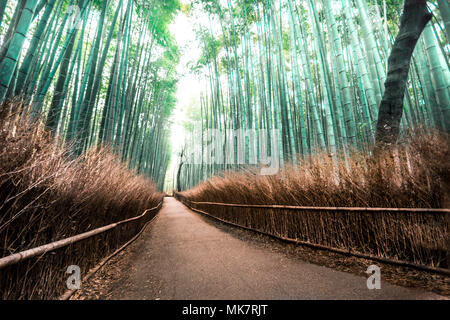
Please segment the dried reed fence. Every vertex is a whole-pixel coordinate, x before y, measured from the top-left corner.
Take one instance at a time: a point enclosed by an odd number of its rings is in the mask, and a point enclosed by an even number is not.
[[[349,158],[336,161],[325,155],[317,155],[306,162],[273,176],[261,176],[255,173],[227,173],[220,177],[214,177],[192,189],[176,194],[177,198],[192,208],[227,222],[281,238],[322,247],[333,248],[337,251],[359,253],[370,256],[428,266],[434,268],[449,269],[450,223],[449,209],[435,210],[429,208],[448,208],[450,173],[450,146],[448,137],[435,134],[424,136],[413,136],[396,149],[379,154],[377,158],[355,154]],[[376,209],[377,208],[407,208],[403,210]],[[354,207],[349,210],[339,209],[335,207]],[[279,206],[266,206],[274,204]]]
[[[252,206],[203,202],[192,202],[177,194],[177,198],[192,209],[209,215],[229,223],[276,237],[281,239],[344,253],[348,253],[389,262],[397,262],[415,267],[428,266],[450,275],[450,270],[438,270],[449,268],[448,236],[450,231],[449,224],[450,209],[399,210],[394,208],[324,208],[284,206]]]
[[[26,118],[13,116],[0,121],[0,258],[66,238],[140,215],[147,209],[155,207],[162,201],[163,194],[157,192],[155,185],[147,179],[126,168],[110,151],[104,149],[88,151],[82,159],[67,158],[69,148],[60,147],[58,142],[38,124],[31,124]],[[66,290],[66,280],[69,275],[65,273],[69,265],[78,265],[84,274],[106,256],[135,235],[156,212],[142,218],[109,230],[99,235],[7,267],[0,270],[0,299],[49,299],[56,298]]]

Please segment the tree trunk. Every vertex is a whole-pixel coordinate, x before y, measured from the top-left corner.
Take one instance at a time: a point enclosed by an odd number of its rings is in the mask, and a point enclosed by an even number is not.
[[[38,54],[38,47],[44,34],[45,29],[49,23],[49,19],[54,7],[56,2],[55,0],[51,0],[48,4],[37,27],[34,33],[30,44],[19,70],[18,83],[15,94],[19,95],[24,87],[27,76],[30,71],[35,55]]]
[[[20,18],[25,5],[25,0],[19,0],[15,8],[14,13],[9,24],[8,29],[4,37],[2,45],[0,51],[0,60],[1,62],[4,58],[6,54],[8,49],[14,33],[17,27],[17,24]]]
[[[31,23],[36,6],[37,0],[28,0],[25,4],[24,8],[21,15],[5,56],[0,63],[0,101],[2,101],[5,97],[9,88],[14,71],[17,65],[21,50],[25,41],[26,35]]]
[[[7,1],[1,1],[0,6],[0,28],[1,26],[7,3]]]
[[[76,39],[76,33],[71,39],[64,55],[63,60],[61,66],[59,70],[59,75],[55,87],[54,93],[50,107],[50,108],[47,114],[46,125],[47,129],[52,132],[56,132],[60,113],[61,100],[62,102],[64,95],[64,88],[66,81],[66,77],[69,76],[68,72],[73,51]]]
[[[427,10],[426,0],[406,0],[401,20],[399,32],[392,48],[392,51],[388,61],[388,73],[385,85],[385,91],[380,106],[378,118],[376,138],[377,144],[382,144],[387,145],[395,143],[398,137],[401,118],[403,111],[403,103],[412,54],[419,38],[426,25],[433,15]]]
[[[450,5],[448,1],[449,0],[438,0],[439,9],[441,13],[442,19],[443,19],[447,37],[447,41],[450,42]]]
[[[184,148],[180,156],[180,163],[177,174],[177,191],[180,192],[182,191],[181,182],[180,177],[181,179],[181,173],[183,164],[184,164],[182,160],[183,158],[184,152]]]

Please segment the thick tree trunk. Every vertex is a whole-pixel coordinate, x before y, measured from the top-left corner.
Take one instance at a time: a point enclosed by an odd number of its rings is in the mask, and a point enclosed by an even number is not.
[[[404,6],[399,32],[392,48],[392,51],[388,61],[388,73],[385,85],[385,91],[380,106],[378,118],[376,138],[377,144],[386,145],[395,143],[398,137],[401,119],[403,111],[403,103],[412,54],[419,38],[426,25],[432,17],[426,6],[426,0],[406,0]]]

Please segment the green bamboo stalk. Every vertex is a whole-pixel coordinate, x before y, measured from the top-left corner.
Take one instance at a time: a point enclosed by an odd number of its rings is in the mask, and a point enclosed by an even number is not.
[[[23,46],[26,36],[28,30],[31,24],[34,12],[37,4],[37,0],[27,0],[17,25],[17,27],[12,38],[5,56],[0,62],[0,102],[3,101],[9,88],[13,74],[18,62],[19,56]]]

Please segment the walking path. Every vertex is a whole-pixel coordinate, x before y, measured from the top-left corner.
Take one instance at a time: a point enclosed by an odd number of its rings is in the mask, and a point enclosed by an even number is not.
[[[173,198],[166,198],[158,217],[150,225],[133,246],[134,253],[118,258],[130,260],[122,263],[127,266],[125,270],[118,268],[114,274],[119,280],[114,282],[105,280],[105,286],[111,285],[108,296],[98,298],[119,299],[344,299],[438,299],[443,297],[429,292],[395,286],[382,281],[381,290],[368,290],[366,283],[367,278],[305,262],[300,259],[271,248],[266,245],[258,245],[258,242],[238,237],[232,232],[232,228],[213,221],[189,210],[182,204]]]

